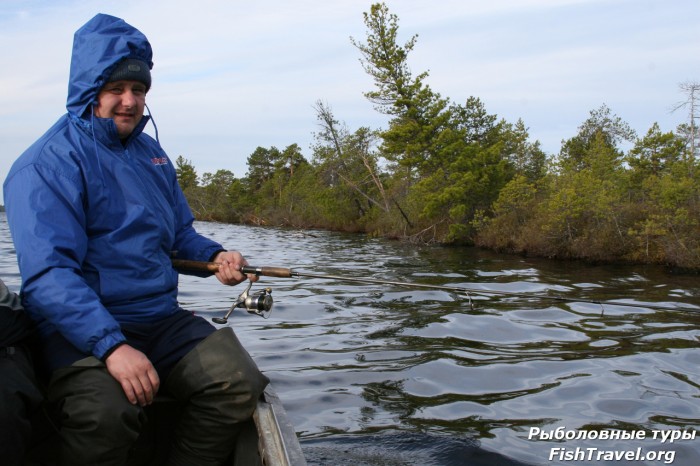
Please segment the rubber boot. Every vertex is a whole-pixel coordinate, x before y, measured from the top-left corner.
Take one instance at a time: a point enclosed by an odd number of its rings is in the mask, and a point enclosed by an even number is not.
[[[200,343],[177,363],[166,380],[165,389],[183,405],[183,411],[175,432],[175,440],[168,464],[172,466],[210,466],[222,464],[230,455],[234,447],[236,436],[242,423],[251,418],[258,400],[269,380],[261,373],[252,359],[240,343],[230,327],[217,330]]]
[[[56,370],[50,382],[48,392],[49,402],[59,407],[60,431],[61,442],[59,456],[59,464],[72,466],[85,465],[122,465],[126,464],[129,451],[139,434],[145,422],[145,416],[142,408],[129,402],[120,384],[109,373],[103,363],[92,356],[78,361],[69,367]]]

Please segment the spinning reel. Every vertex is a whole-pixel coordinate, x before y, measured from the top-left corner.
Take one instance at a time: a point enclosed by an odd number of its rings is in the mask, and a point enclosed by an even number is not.
[[[271,288],[268,287],[261,291],[251,294],[250,291],[253,283],[251,280],[246,289],[242,292],[223,318],[213,317],[212,321],[218,324],[226,324],[231,313],[237,308],[244,308],[249,313],[258,315],[266,319],[269,317],[273,304],[273,299],[271,295]]]

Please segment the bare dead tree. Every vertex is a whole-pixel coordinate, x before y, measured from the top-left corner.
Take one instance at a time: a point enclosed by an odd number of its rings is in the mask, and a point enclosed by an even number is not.
[[[697,122],[700,117],[700,83],[696,82],[687,81],[679,84],[679,88],[687,97],[685,100],[675,105],[672,110],[674,112],[680,109],[687,108],[688,112],[688,143],[690,150],[690,155],[694,160],[698,154],[698,139],[700,139],[698,132],[698,126]]]
[[[335,119],[329,106],[318,100],[314,106],[322,131],[318,136],[332,146],[336,161],[333,165],[334,174],[369,202],[377,206],[385,212],[389,212],[390,206],[386,191],[377,170],[377,164],[371,151],[371,137],[370,133],[359,135],[356,145],[349,144],[353,138],[344,126]],[[366,171],[366,175],[379,193],[381,199],[376,199],[368,194],[367,190],[363,188],[364,180],[354,181],[350,175],[351,171],[346,164],[346,160],[353,157],[361,162]],[[346,149],[350,149],[349,154]]]

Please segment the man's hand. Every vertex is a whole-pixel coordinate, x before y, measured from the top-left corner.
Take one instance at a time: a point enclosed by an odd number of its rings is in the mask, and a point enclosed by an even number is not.
[[[141,406],[146,406],[151,404],[159,388],[160,383],[158,374],[149,359],[141,352],[126,344],[122,344],[108,356],[105,362],[109,372],[121,385],[129,401],[133,404],[138,404]]]
[[[243,275],[240,271],[242,267],[248,264],[239,251],[225,251],[216,255],[213,261],[219,264],[218,272],[214,274],[222,284],[229,285],[236,285],[247,279],[254,281],[258,281],[258,277],[254,274]]]

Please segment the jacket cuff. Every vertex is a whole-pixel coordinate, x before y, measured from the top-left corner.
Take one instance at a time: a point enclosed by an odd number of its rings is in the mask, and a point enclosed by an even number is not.
[[[121,332],[117,332],[111,333],[107,335],[96,343],[92,350],[92,354],[97,358],[104,361],[108,355],[112,352],[120,345],[126,343],[126,339]]]
[[[227,250],[225,249],[218,249],[212,254],[210,256],[208,260],[209,262],[213,262],[217,255],[222,252],[227,252]]]
[[[98,358],[104,363],[106,363],[107,358],[118,348],[127,343],[124,341],[122,341],[113,346],[104,353],[102,357]]]

